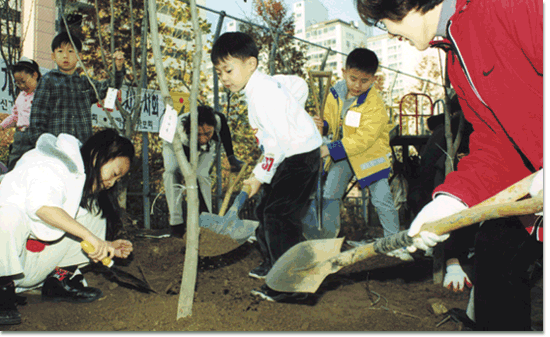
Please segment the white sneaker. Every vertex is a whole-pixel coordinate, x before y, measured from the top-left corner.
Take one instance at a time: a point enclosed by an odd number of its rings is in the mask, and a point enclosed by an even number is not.
[[[414,259],[410,254],[405,248],[400,248],[387,253],[385,254],[388,256],[395,257],[400,259],[403,261],[414,261]]]

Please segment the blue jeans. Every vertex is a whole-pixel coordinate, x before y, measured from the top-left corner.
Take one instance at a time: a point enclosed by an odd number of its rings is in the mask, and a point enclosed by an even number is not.
[[[399,218],[387,178],[384,178],[373,183],[368,187],[370,192],[371,200],[376,210],[383,228],[385,237],[395,234],[399,232]],[[353,171],[348,160],[341,160],[333,163],[329,169],[327,177],[323,187],[323,199],[342,199],[350,181],[354,175]]]

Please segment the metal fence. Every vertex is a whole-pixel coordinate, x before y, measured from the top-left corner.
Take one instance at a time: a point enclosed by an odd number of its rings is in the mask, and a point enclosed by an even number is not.
[[[151,210],[156,211],[155,222],[159,221],[167,223],[167,207],[161,205],[162,201],[155,205],[156,209],[151,208],[150,198],[156,199],[164,195],[150,192],[150,188],[148,159],[150,156],[147,145],[146,136],[144,136],[142,168],[143,174],[143,191],[139,192],[135,191],[130,193],[130,196],[141,196],[143,199],[144,228],[151,229]],[[214,43],[220,35],[225,18],[229,18],[244,24],[251,25],[258,28],[279,36],[283,35],[310,46],[326,50],[325,56],[319,70],[324,70],[327,58],[330,53],[335,53],[347,56],[347,54],[337,50],[327,47],[284,33],[280,29],[267,27],[236,17],[229,15],[224,11],[219,11],[197,4],[198,8],[218,15],[218,19],[213,39]],[[216,161],[216,189],[213,194],[213,205],[215,209],[219,209],[223,200],[221,170],[221,152],[219,149]],[[380,68],[397,73],[390,86],[390,91],[387,105],[391,107],[393,105],[392,90],[399,76],[407,76],[422,81],[426,84],[431,84],[444,87],[440,83],[395,69],[381,65]],[[219,83],[217,75],[213,70],[213,104],[216,111],[221,111]],[[368,196],[363,195],[360,202],[356,202],[357,207],[352,207],[355,213],[359,207],[362,208],[363,217],[367,220],[368,214]],[[272,47],[275,52],[279,51],[275,43]],[[272,75],[275,71],[274,67],[269,67]],[[274,58],[276,53],[272,52],[270,58]],[[179,0],[184,4],[185,0]],[[245,212],[251,212],[251,210],[245,210]],[[279,41],[274,38],[274,41]]]

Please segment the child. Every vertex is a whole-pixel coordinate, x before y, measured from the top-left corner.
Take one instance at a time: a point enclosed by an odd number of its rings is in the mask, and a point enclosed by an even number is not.
[[[218,136],[222,126],[222,121],[218,114],[210,107],[206,106],[198,106],[198,134],[199,158],[197,171],[197,175],[199,187],[199,212],[212,212],[211,191],[211,182],[210,173],[216,154],[216,149],[217,145],[220,141]],[[165,171],[163,174],[163,179],[170,216],[169,221],[172,237],[177,237],[182,238],[186,229],[184,222],[181,198],[179,201],[176,186],[176,176],[179,172],[179,168],[173,146],[171,143],[166,142],[163,148],[163,159]],[[190,159],[190,114],[186,113],[178,116],[179,122],[183,124],[185,132],[185,138],[181,140],[186,157]]]
[[[81,41],[73,34],[69,35],[67,32],[63,32],[54,37],[51,45],[52,51],[52,58],[59,68],[52,70],[43,76],[37,87],[33,104],[31,109],[30,126],[30,146],[34,147],[36,141],[41,134],[50,133],[56,136],[62,133],[72,134],[83,143],[92,135],[91,105],[98,102],[93,88],[86,76],[80,76],[75,72],[78,60],[77,55],[80,51],[82,46]],[[124,59],[121,52],[117,52],[112,56],[115,60],[116,70],[115,74],[116,82],[120,85],[125,74]],[[105,98],[107,90],[110,85],[110,80],[98,81],[92,80],[101,99]],[[72,48],[71,37],[76,49]]]
[[[21,316],[15,305],[20,302],[15,294],[16,290],[28,290],[42,284],[42,300],[55,302],[62,301],[77,303],[91,302],[101,297],[102,293],[100,289],[85,286],[82,275],[73,274],[77,267],[89,263],[89,259],[97,262],[108,256],[112,257],[127,258],[133,249],[132,242],[125,240],[106,241],[107,220],[112,223],[119,218],[115,184],[128,172],[135,153],[132,143],[111,128],[94,134],[83,146],[74,136],[62,134],[57,137],[50,134],[42,135],[34,148],[23,155],[14,170],[6,174],[0,187],[0,245],[3,249],[0,255],[0,325],[21,323]],[[94,252],[85,255],[80,246],[81,239],[90,242],[95,248]]]
[[[355,174],[361,188],[369,188],[372,202],[376,209],[386,237],[395,234],[399,231],[399,218],[388,182],[391,164],[389,159],[391,152],[389,145],[389,132],[393,126],[390,122],[383,100],[374,86],[375,76],[379,63],[376,54],[368,49],[359,48],[352,51],[347,57],[345,69],[342,69],[344,79],[332,87],[326,101],[323,122],[317,115],[314,119],[319,128],[326,127],[332,142],[321,147],[321,154],[323,158],[330,155],[326,167],[328,171],[323,193],[323,199],[341,199],[351,179]],[[405,260],[411,262],[412,258],[405,249],[398,249],[387,254]],[[356,246],[362,243],[348,242]]]
[[[258,278],[265,278],[271,267],[281,255],[302,239],[301,213],[305,210],[309,196],[314,190],[318,175],[320,159],[319,148],[322,143],[322,139],[313,120],[304,109],[302,105],[280,81],[257,70],[258,62],[258,49],[251,37],[241,32],[224,33],[213,45],[211,59],[222,84],[232,92],[244,91],[248,106],[248,118],[263,154],[263,160],[256,165],[251,176],[242,183],[250,188],[250,196],[254,195],[263,187],[261,200],[256,211],[260,224],[256,231],[256,235],[264,261],[260,266],[251,271],[250,276]],[[283,293],[272,290],[264,284],[260,289],[253,290],[252,294],[268,300],[280,302],[305,299],[306,294],[294,293]]]
[[[15,83],[21,91],[17,98],[13,107],[11,115],[5,119],[0,125],[4,129],[14,125],[16,128],[8,160],[8,170],[11,171],[19,159],[24,153],[32,148],[28,139],[28,130],[31,107],[37,85],[41,75],[38,64],[34,61],[24,57],[20,61],[11,68],[14,77]]]

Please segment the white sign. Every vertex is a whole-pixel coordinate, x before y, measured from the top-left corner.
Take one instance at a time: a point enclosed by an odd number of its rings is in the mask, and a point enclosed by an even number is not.
[[[111,109],[111,110],[115,108],[115,105],[117,97],[118,89],[113,88],[109,87],[107,93],[105,100],[104,105],[107,109]]]
[[[160,129],[160,121],[165,109],[163,100],[160,91],[149,89],[142,89],[141,115],[136,130],[142,132],[151,132],[158,133]],[[0,113],[11,114],[13,105],[15,100],[15,95],[10,92],[8,67],[0,56]],[[137,89],[124,86],[120,89],[122,98],[121,102],[124,109],[131,112],[134,105],[137,101],[136,99]],[[107,127],[113,127],[102,108],[98,104],[94,104],[91,109],[92,113],[92,123],[94,126]],[[124,128],[124,121],[119,111],[115,108],[111,113],[112,117],[119,128]],[[42,76],[50,70],[41,67],[40,69]],[[12,91],[16,91],[16,87],[12,83]]]
[[[15,95],[9,92],[10,87],[9,82],[9,77],[8,68],[2,58],[0,58],[0,113],[10,114],[15,100]],[[14,93],[16,89],[15,84],[12,83],[12,90]]]
[[[160,137],[170,143],[172,143],[176,130],[178,118],[177,116],[177,112],[172,106],[168,105],[162,121],[162,123],[159,135]]]
[[[160,121],[165,109],[165,106],[160,91],[149,89],[141,89],[141,115],[136,130],[142,132],[149,132],[158,133],[160,129]],[[138,103],[136,97],[138,89],[125,86],[121,87],[121,102],[122,106],[126,111],[131,112],[134,105]],[[92,105],[92,123],[94,126],[107,127],[113,127],[110,122],[105,111],[99,104]],[[118,109],[111,110],[111,115],[119,128],[124,128],[124,121]]]

